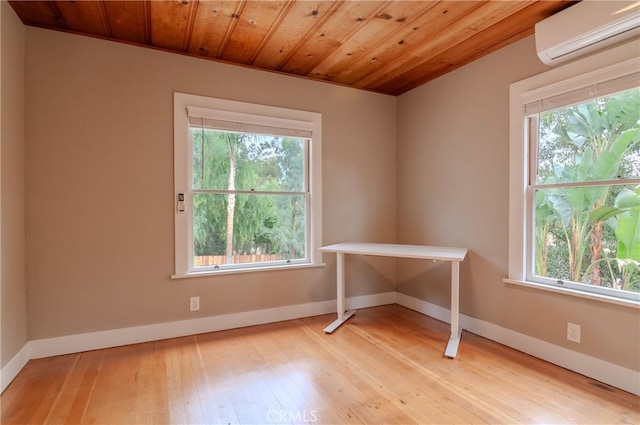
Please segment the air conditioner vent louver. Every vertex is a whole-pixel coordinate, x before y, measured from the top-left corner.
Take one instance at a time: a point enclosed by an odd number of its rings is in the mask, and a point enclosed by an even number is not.
[[[535,28],[536,47],[539,58],[547,65],[555,65],[569,60],[601,49],[611,45],[640,35],[640,1],[633,2],[625,1],[600,1],[584,0],[538,23]]]

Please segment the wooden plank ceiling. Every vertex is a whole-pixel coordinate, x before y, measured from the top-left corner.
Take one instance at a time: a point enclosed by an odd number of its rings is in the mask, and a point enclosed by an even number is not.
[[[472,61],[533,33],[535,23],[574,3],[558,0],[534,1],[377,1],[359,0],[335,1],[317,0],[201,1],[191,0],[167,1],[14,1],[9,2],[24,24],[91,36],[277,72],[393,95],[399,95]]]

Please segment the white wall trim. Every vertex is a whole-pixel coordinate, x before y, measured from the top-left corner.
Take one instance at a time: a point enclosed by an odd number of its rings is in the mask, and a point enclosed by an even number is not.
[[[396,292],[386,292],[388,293],[383,293],[351,297],[346,298],[345,303],[346,310],[366,308],[396,303]],[[332,299],[333,309],[329,312],[336,312],[337,308],[336,301]]]
[[[0,394],[4,391],[13,380],[27,363],[31,359],[30,354],[30,342],[27,342],[9,361],[5,366],[0,369]]]
[[[336,300],[318,302],[280,307],[208,317],[125,328],[79,334],[29,341],[23,347],[0,371],[1,388],[0,393],[4,391],[30,359],[34,359],[126,345],[211,332],[327,314],[336,312]],[[346,303],[349,308],[357,309],[395,303],[395,291],[347,298]]]
[[[192,319],[124,328],[35,340],[31,341],[31,358],[35,359],[59,355],[160,340],[244,327],[329,313],[336,310],[334,301],[324,301],[310,304],[288,306]]]
[[[332,313],[336,312],[336,300],[318,302],[265,309],[178,321],[73,335],[31,341],[31,355],[32,359],[139,343],[198,334],[264,324]],[[395,292],[390,293],[369,295],[348,298],[347,303],[355,308],[371,307],[395,302]]]
[[[336,312],[336,300],[318,302],[171,322],[29,341],[0,371],[0,393],[4,391],[30,359],[40,358],[177,337],[237,328],[332,313]],[[640,372],[626,368],[527,336],[499,326],[461,314],[460,325],[465,330],[500,343],[565,368],[640,396]],[[407,295],[394,292],[346,298],[347,309],[366,308],[395,303],[450,324],[450,310]]]
[[[603,360],[564,348],[472,317],[460,314],[460,326],[465,330],[562,367],[640,396],[640,372],[619,366]],[[450,324],[450,310],[404,294],[396,293],[396,304],[403,306]],[[464,345],[464,334],[460,343]]]
[[[252,125],[278,127],[312,133],[308,156],[307,230],[307,265],[319,265],[323,262],[321,249],[322,243],[322,113],[253,103],[174,92],[174,189],[175,198],[182,192],[188,212],[193,206],[194,193],[191,181],[191,139],[189,135],[189,117],[211,118],[231,122],[238,122]],[[175,210],[175,241],[174,246],[175,268],[172,279],[202,276],[204,272],[194,269],[193,260],[193,231],[192,214],[181,214]],[[218,271],[210,270],[205,271],[213,274],[243,272],[247,270],[248,264],[240,265],[226,265]],[[263,271],[276,267],[259,267]]]

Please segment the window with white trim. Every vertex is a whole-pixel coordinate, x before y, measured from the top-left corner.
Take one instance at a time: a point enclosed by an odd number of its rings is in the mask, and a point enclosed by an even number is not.
[[[320,262],[321,206],[321,115],[316,113],[175,93],[174,99],[175,265],[175,277],[314,265]]]
[[[510,231],[518,235],[510,235],[510,279],[588,294],[597,297],[640,302],[640,73],[636,60],[521,93],[515,100],[512,95],[512,107],[519,110],[512,122],[521,131],[512,134],[512,160],[517,159],[520,164],[512,164],[511,177]]]

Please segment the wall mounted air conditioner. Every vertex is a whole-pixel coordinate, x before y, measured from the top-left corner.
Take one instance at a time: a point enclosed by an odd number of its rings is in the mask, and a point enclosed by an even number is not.
[[[535,36],[537,52],[541,61],[548,65],[555,65],[595,51],[611,45],[640,35],[640,1],[616,1],[584,0],[536,24],[535,29]]]

